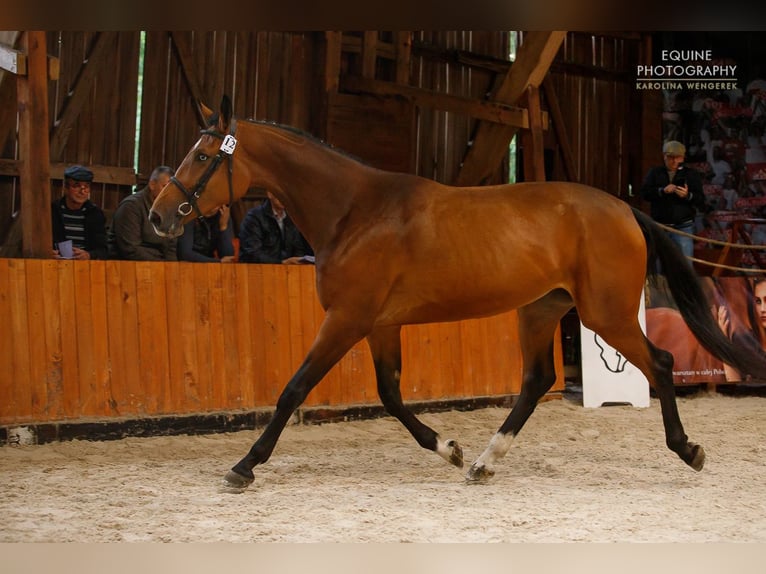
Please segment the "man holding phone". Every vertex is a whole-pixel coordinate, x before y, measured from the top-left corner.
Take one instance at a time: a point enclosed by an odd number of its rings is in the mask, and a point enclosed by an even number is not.
[[[645,177],[641,190],[642,197],[651,203],[651,214],[652,218],[679,231],[690,234],[694,233],[694,221],[698,210],[703,212],[705,204],[701,175],[694,169],[683,166],[686,149],[681,142],[670,140],[663,145],[663,165],[651,168]],[[671,239],[678,244],[685,256],[692,257],[694,244],[692,237],[670,232]]]

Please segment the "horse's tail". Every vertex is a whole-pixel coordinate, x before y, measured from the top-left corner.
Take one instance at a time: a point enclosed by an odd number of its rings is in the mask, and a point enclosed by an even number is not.
[[[753,336],[752,340],[738,341],[737,346],[724,334],[710,310],[710,304],[695,272],[677,245],[668,237],[667,233],[648,216],[639,210],[633,209],[634,215],[646,238],[648,259],[648,273],[652,274],[656,268],[656,259],[660,261],[663,274],[666,278],[668,286],[683,319],[702,346],[715,356],[745,374],[761,379],[766,378],[766,355]]]

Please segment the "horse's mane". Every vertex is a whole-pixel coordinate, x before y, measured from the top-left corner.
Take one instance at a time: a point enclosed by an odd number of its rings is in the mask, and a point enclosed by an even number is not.
[[[262,120],[252,118],[248,118],[240,121],[245,121],[249,123],[261,125],[279,129],[293,134],[305,139],[322,147],[326,148],[363,165],[370,166],[367,162],[356,156],[344,150],[340,149],[308,132],[290,125],[282,124],[274,121]],[[214,126],[218,121],[218,114],[217,112],[208,119],[208,126]]]

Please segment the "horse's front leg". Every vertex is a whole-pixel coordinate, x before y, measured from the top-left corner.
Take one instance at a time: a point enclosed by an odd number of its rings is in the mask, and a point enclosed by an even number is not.
[[[279,397],[274,415],[260,436],[247,453],[224,477],[224,490],[231,492],[241,492],[254,481],[253,467],[267,461],[272,453],[281,433],[295,411],[305,400],[309,393],[354,344],[363,338],[364,334],[357,325],[351,325],[328,313],[311,348],[301,366],[290,380]]]
[[[432,429],[420,421],[404,404],[400,393],[401,358],[400,325],[375,329],[367,338],[372,354],[375,367],[378,393],[387,412],[398,419],[409,431],[421,447],[434,451],[450,463],[458,467],[463,467],[463,456],[462,449],[455,440],[444,440]]]

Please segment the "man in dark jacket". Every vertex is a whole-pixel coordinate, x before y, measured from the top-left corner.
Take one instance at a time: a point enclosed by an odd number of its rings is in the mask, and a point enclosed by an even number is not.
[[[103,211],[89,200],[93,172],[82,165],[74,165],[67,168],[64,173],[64,193],[61,199],[52,203],[52,231],[54,253],[61,258],[58,244],[70,240],[72,244],[72,258],[81,260],[94,259],[107,259],[107,240],[105,218]]]
[[[139,191],[123,199],[114,213],[112,226],[110,232],[109,243],[113,257],[126,260],[177,261],[177,240],[173,238],[167,238],[158,236],[148,219],[148,214],[154,200],[170,179],[174,172],[169,166],[158,166],[151,174],[147,186]]]
[[[696,170],[682,165],[686,151],[685,146],[677,141],[667,141],[663,147],[664,165],[651,168],[645,177],[641,190],[642,197],[651,203],[651,217],[657,221],[689,234],[694,232],[694,222],[697,210],[704,211],[705,203],[701,176]],[[693,256],[693,238],[670,232],[670,236],[679,246],[687,257]]]
[[[268,191],[267,199],[260,205],[249,210],[241,223],[239,238],[240,242],[239,261],[253,263],[278,263],[295,264],[307,262],[305,257],[313,255],[313,251],[289,217],[280,201]]]

